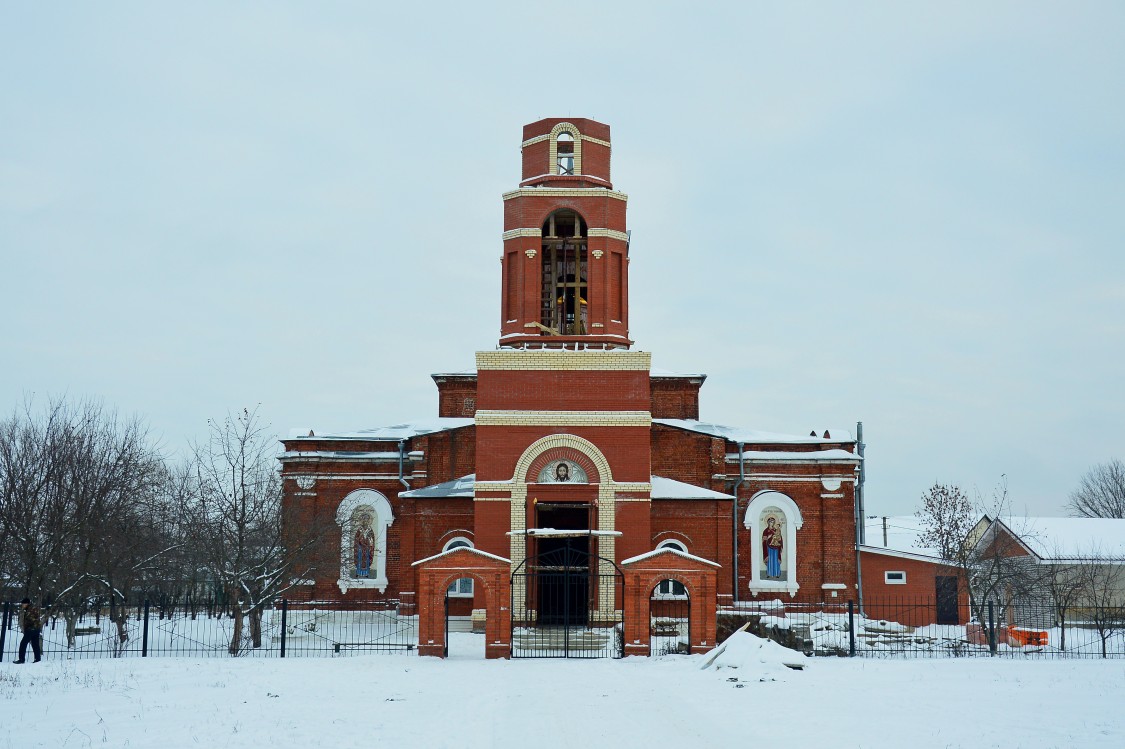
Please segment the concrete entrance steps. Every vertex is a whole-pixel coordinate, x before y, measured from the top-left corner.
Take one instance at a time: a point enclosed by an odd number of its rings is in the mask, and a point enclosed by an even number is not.
[[[614,630],[610,628],[598,629],[571,629],[567,632],[564,627],[549,627],[519,628],[513,634],[513,647],[518,650],[543,654],[556,652],[560,654],[566,653],[579,654],[583,652],[598,654],[608,650],[611,646]]]

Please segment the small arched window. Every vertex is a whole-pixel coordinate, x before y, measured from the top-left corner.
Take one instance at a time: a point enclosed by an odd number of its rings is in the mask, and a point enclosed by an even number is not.
[[[472,597],[474,593],[474,580],[470,577],[456,579],[449,587],[446,594],[450,597]],[[443,552],[447,552],[457,548],[474,548],[473,543],[468,539],[464,537],[455,537],[446,543],[443,547]]]
[[[556,157],[557,173],[560,175],[575,175],[575,150],[574,146],[575,142],[574,136],[569,131],[561,131],[556,138]]]
[[[665,579],[659,583],[655,592],[656,596],[660,598],[687,598],[687,591],[685,587],[681,582],[669,579]],[[673,539],[668,539],[659,543],[656,548],[659,550],[664,548],[671,549],[684,553],[688,553],[685,545],[680,541]]]

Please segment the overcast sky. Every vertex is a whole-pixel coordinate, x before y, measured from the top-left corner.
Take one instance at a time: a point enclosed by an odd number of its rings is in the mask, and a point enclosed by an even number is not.
[[[591,117],[612,126],[614,184],[630,196],[632,335],[660,369],[707,373],[700,416],[714,422],[796,434],[863,421],[868,449],[868,511],[909,514],[934,480],[988,492],[1005,474],[1016,512],[1062,515],[1065,496],[1090,464],[1125,455],[1125,9],[1121,3],[936,3],[926,12],[911,4],[617,3],[179,3],[20,3],[0,0],[0,274],[3,297],[0,409],[13,410],[28,396],[92,396],[147,421],[170,454],[204,433],[207,419],[255,403],[280,435],[295,427],[354,430],[437,414],[432,372],[472,368],[474,351],[493,348],[498,338],[502,192],[517,186],[522,125],[547,116]]]

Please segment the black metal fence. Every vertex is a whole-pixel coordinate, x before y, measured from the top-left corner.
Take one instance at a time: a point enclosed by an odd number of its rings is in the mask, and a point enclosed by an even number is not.
[[[972,609],[966,599],[958,602],[956,621],[931,598],[887,597],[865,601],[863,609],[846,600],[804,605],[777,601],[747,602],[719,611],[719,640],[748,621],[754,632],[810,654],[869,657],[1125,658],[1125,607],[1059,607],[1046,602],[986,602]],[[395,602],[328,600],[295,603],[283,600],[261,612],[260,621],[247,614],[236,638],[236,620],[229,607],[213,600],[186,599],[174,605],[168,600],[113,607],[96,607],[69,622],[59,611],[45,609],[42,639],[44,657],[50,660],[125,657],[329,657],[386,652],[417,653],[417,616],[401,614]],[[560,647],[569,657],[620,657],[620,613],[608,604],[620,594],[618,577],[593,583],[605,591],[605,605],[587,605],[581,621],[539,625],[528,610],[513,618],[513,656],[558,656]],[[690,624],[687,596],[674,588],[654,590],[651,602],[652,654],[684,651]],[[0,661],[15,661],[22,634],[17,627],[18,603],[0,604]],[[534,576],[516,588],[530,598]],[[594,615],[605,608],[605,622]],[[602,637],[592,646],[585,638]],[[560,632],[566,647],[556,645]]]
[[[930,598],[884,597],[865,601],[863,609],[851,601],[799,604],[778,601],[746,602],[719,611],[719,639],[748,621],[753,632],[811,654],[868,657],[987,657],[1058,658],[1125,658],[1125,607],[1059,607],[1049,602],[1013,602],[987,601],[972,607],[967,599],[958,600],[955,617],[945,602]]]
[[[44,659],[65,659],[180,656],[187,657],[321,657],[386,652],[417,653],[417,616],[400,615],[395,602],[365,602],[330,600],[295,603],[283,600],[256,613],[243,614],[240,624],[229,607],[213,601],[187,600],[177,604],[142,602],[131,606],[96,607],[68,622],[62,612],[45,609],[42,637]],[[4,603],[0,617],[0,660],[15,660],[22,635],[18,628],[18,603]]]

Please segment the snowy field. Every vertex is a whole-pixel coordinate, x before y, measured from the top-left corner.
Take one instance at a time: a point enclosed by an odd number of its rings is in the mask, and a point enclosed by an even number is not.
[[[1125,719],[1120,708],[1125,662],[1117,660],[1027,661],[1004,659],[810,659],[749,636],[705,670],[706,655],[583,661],[538,660],[482,661],[480,636],[456,634],[448,661],[400,654],[309,659],[107,659],[0,665],[0,747],[279,747],[302,746],[369,747],[560,747],[569,745],[676,748],[713,746],[946,748],[953,747],[1125,747]],[[793,660],[808,666],[799,672],[782,665]]]

